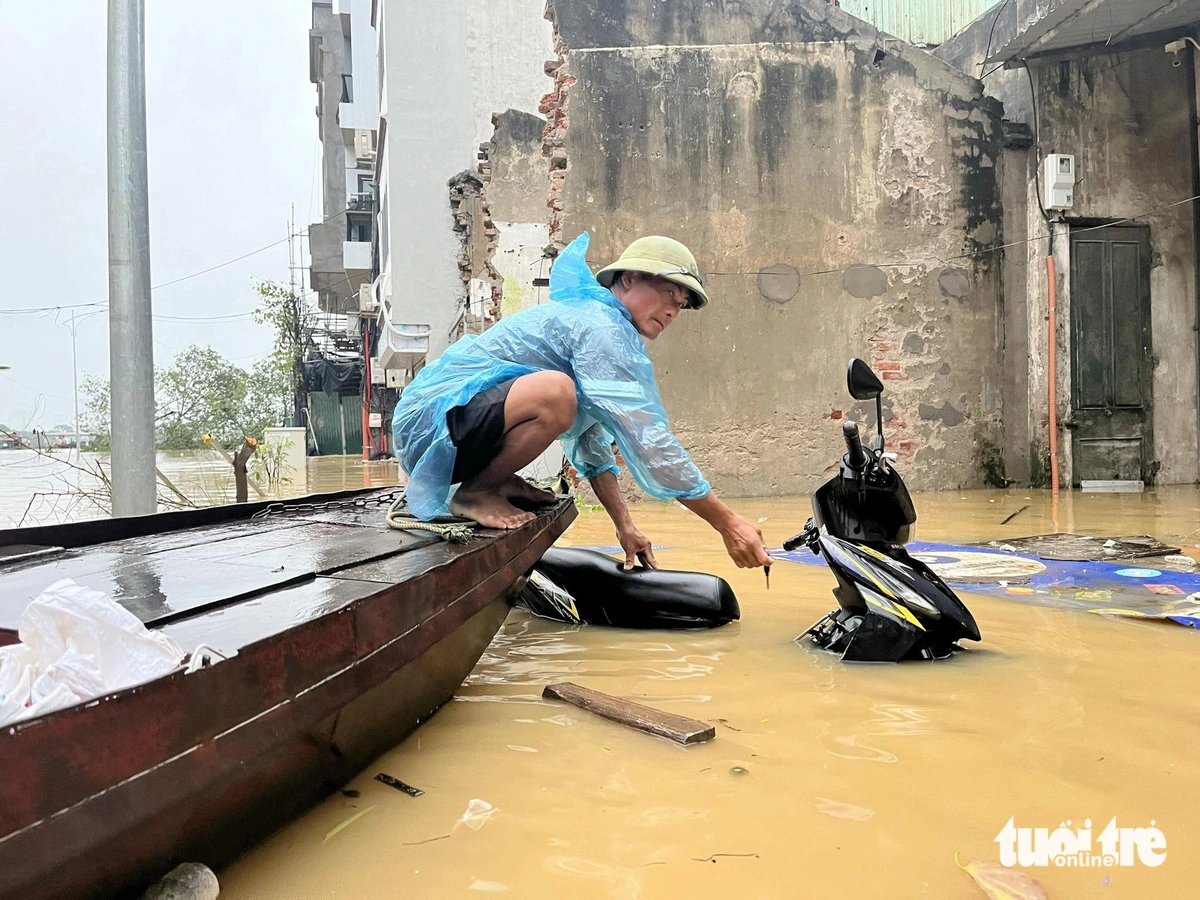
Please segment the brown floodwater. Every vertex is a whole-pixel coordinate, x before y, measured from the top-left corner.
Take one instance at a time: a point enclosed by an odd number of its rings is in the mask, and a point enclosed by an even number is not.
[[[665,567],[713,572],[731,581],[741,601],[743,620],[709,632],[642,632],[562,626],[516,610],[455,699],[347,786],[360,796],[335,795],[219,873],[225,898],[441,898],[493,893],[535,898],[984,897],[955,861],[999,860],[996,836],[1012,817],[1017,827],[1091,826],[1096,837],[1114,816],[1120,827],[1158,827],[1166,837],[1167,857],[1163,865],[1027,869],[1053,898],[1166,898],[1194,896],[1199,882],[1200,797],[1200,633],[1175,624],[1111,618],[963,592],[985,640],[947,662],[851,666],[791,639],[834,605],[828,569],[779,561],[767,591],[762,572],[733,568],[714,532],[678,506],[643,504],[634,513]],[[1067,495],[1054,509],[1047,495],[1022,491],[917,495],[920,537],[968,542],[1066,530],[1095,535],[1151,534],[1200,554],[1200,491],[1190,486],[1137,495]],[[566,680],[717,724],[716,740],[686,749],[539,697],[544,684]],[[807,500],[741,500],[732,505],[761,524],[769,545],[776,547],[805,523]],[[561,542],[576,545],[612,545],[612,528],[602,512],[585,511]],[[425,790],[416,800],[372,779],[381,771]],[[476,799],[495,809],[464,820]],[[1005,526],[999,521],[1025,504],[1030,507]]]
[[[111,465],[107,454],[83,453],[82,459],[71,450],[43,451],[17,449],[0,452],[0,528],[27,525],[53,524],[107,516],[108,499],[94,474],[97,465],[108,472]],[[192,451],[159,451],[156,455],[156,468],[195,506],[227,505],[236,501],[232,467],[213,448]],[[401,474],[397,462],[365,462],[358,456],[308,457],[305,478],[294,477],[280,486],[276,497],[285,499],[308,493],[393,485]],[[173,500],[173,493],[160,486],[160,495]],[[260,499],[252,489],[249,500]]]

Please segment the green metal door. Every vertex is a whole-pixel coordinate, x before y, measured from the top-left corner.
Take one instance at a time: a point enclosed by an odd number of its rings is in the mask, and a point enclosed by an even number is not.
[[[363,399],[357,395],[343,395],[341,399],[343,424],[343,432],[345,437],[346,453],[353,455],[361,455],[363,448]]]
[[[309,392],[308,397],[309,420],[319,455],[362,455],[362,402],[359,396],[341,396],[337,394],[321,392]]]
[[[1082,480],[1126,480],[1151,482],[1154,471],[1152,429],[1152,377],[1149,262],[1150,258],[1149,230],[1141,226],[1073,230],[1071,237],[1070,298],[1072,334],[1072,418],[1064,424],[1072,430],[1073,482],[1077,487]]]

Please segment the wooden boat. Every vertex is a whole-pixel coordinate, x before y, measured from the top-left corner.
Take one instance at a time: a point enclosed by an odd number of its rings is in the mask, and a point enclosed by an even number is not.
[[[61,577],[107,593],[149,626],[171,635],[189,652],[204,643],[228,658],[192,672],[180,670],[144,685],[0,729],[0,897],[49,898],[105,896],[135,891],[183,860],[220,865],[350,778],[451,697],[501,625],[525,575],[576,515],[567,499],[518,530],[482,533],[465,546],[385,527],[380,492],[317,497],[278,515],[264,503],[0,532],[0,644],[15,640],[16,619],[24,605]]]

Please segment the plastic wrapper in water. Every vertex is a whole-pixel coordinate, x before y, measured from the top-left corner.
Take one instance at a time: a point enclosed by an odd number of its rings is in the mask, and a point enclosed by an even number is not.
[[[481,829],[488,819],[497,812],[496,808],[486,801],[479,799],[472,799],[460,820],[473,830],[477,831]]]

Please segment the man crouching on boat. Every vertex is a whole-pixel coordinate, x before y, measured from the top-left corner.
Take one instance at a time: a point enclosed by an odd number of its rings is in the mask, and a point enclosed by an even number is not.
[[[638,484],[655,499],[680,501],[720,533],[730,556],[740,568],[769,565],[760,529],[721,502],[670,430],[643,339],[655,340],[684,309],[701,309],[708,301],[695,260],[685,245],[664,237],[644,237],[631,244],[617,261],[593,276],[584,261],[589,237],[584,233],[563,250],[551,271],[549,303],[507,316],[480,336],[467,336],[453,344],[406,387],[394,413],[394,446],[409,479],[406,495],[410,509],[424,521],[449,512],[492,528],[516,528],[534,517],[512,501],[553,502],[553,496],[530,485],[516,474],[560,438],[572,465],[590,484],[613,521],[629,568],[636,559],[656,569],[651,542],[635,527],[618,487],[614,440]]]

